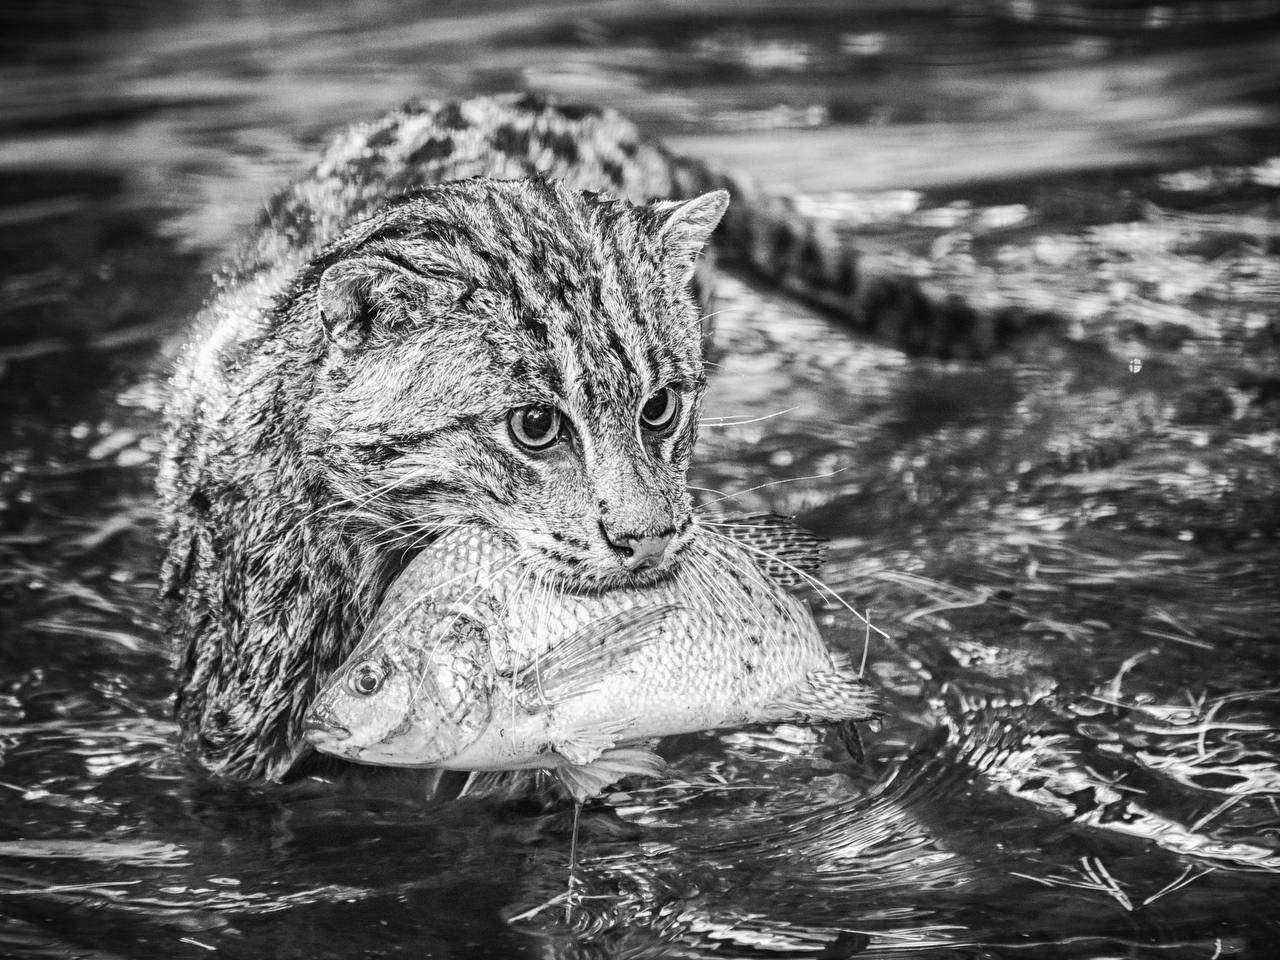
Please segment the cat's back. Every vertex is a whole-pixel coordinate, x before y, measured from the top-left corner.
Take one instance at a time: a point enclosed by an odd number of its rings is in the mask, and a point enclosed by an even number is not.
[[[313,252],[400,196],[439,184],[480,177],[506,181],[534,177],[560,181],[572,189],[598,191],[637,203],[688,195],[696,185],[676,183],[683,174],[661,147],[642,138],[633,124],[614,111],[575,105],[558,105],[527,93],[444,101],[413,101],[374,120],[349,127],[329,141],[312,170],[270,199],[229,277],[233,282],[301,254]]]

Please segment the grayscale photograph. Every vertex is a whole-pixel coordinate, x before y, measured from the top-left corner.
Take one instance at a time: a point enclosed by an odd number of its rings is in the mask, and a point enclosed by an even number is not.
[[[0,3],[0,957],[16,960],[1209,960],[1277,957],[1280,945],[1280,0],[56,0]]]

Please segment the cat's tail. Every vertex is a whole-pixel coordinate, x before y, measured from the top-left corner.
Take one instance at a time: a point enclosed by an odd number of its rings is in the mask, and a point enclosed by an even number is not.
[[[919,281],[891,267],[881,258],[862,250],[851,228],[802,213],[792,198],[767,192],[749,178],[701,160],[667,153],[675,194],[684,198],[719,189],[727,190],[733,200],[714,238],[718,253],[731,263],[745,266],[777,287],[838,316],[855,326],[913,354],[953,358],[983,358],[1006,348],[1038,319],[1010,304],[982,310],[956,296],[930,290]]]

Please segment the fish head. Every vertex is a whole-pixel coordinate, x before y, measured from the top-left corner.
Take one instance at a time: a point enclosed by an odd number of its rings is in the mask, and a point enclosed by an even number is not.
[[[363,643],[330,678],[305,715],[305,738],[319,750],[358,763],[416,767],[447,766],[449,760],[476,740],[489,723],[495,670],[488,650],[490,625],[474,610],[453,604],[433,609],[418,618],[426,627]]]

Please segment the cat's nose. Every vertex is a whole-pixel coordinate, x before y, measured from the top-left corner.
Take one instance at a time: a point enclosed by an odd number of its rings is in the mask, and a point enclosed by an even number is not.
[[[662,561],[665,551],[671,540],[674,532],[670,530],[654,535],[635,536],[627,534],[616,536],[606,530],[606,538],[621,560],[625,569],[632,572],[656,566]]]

